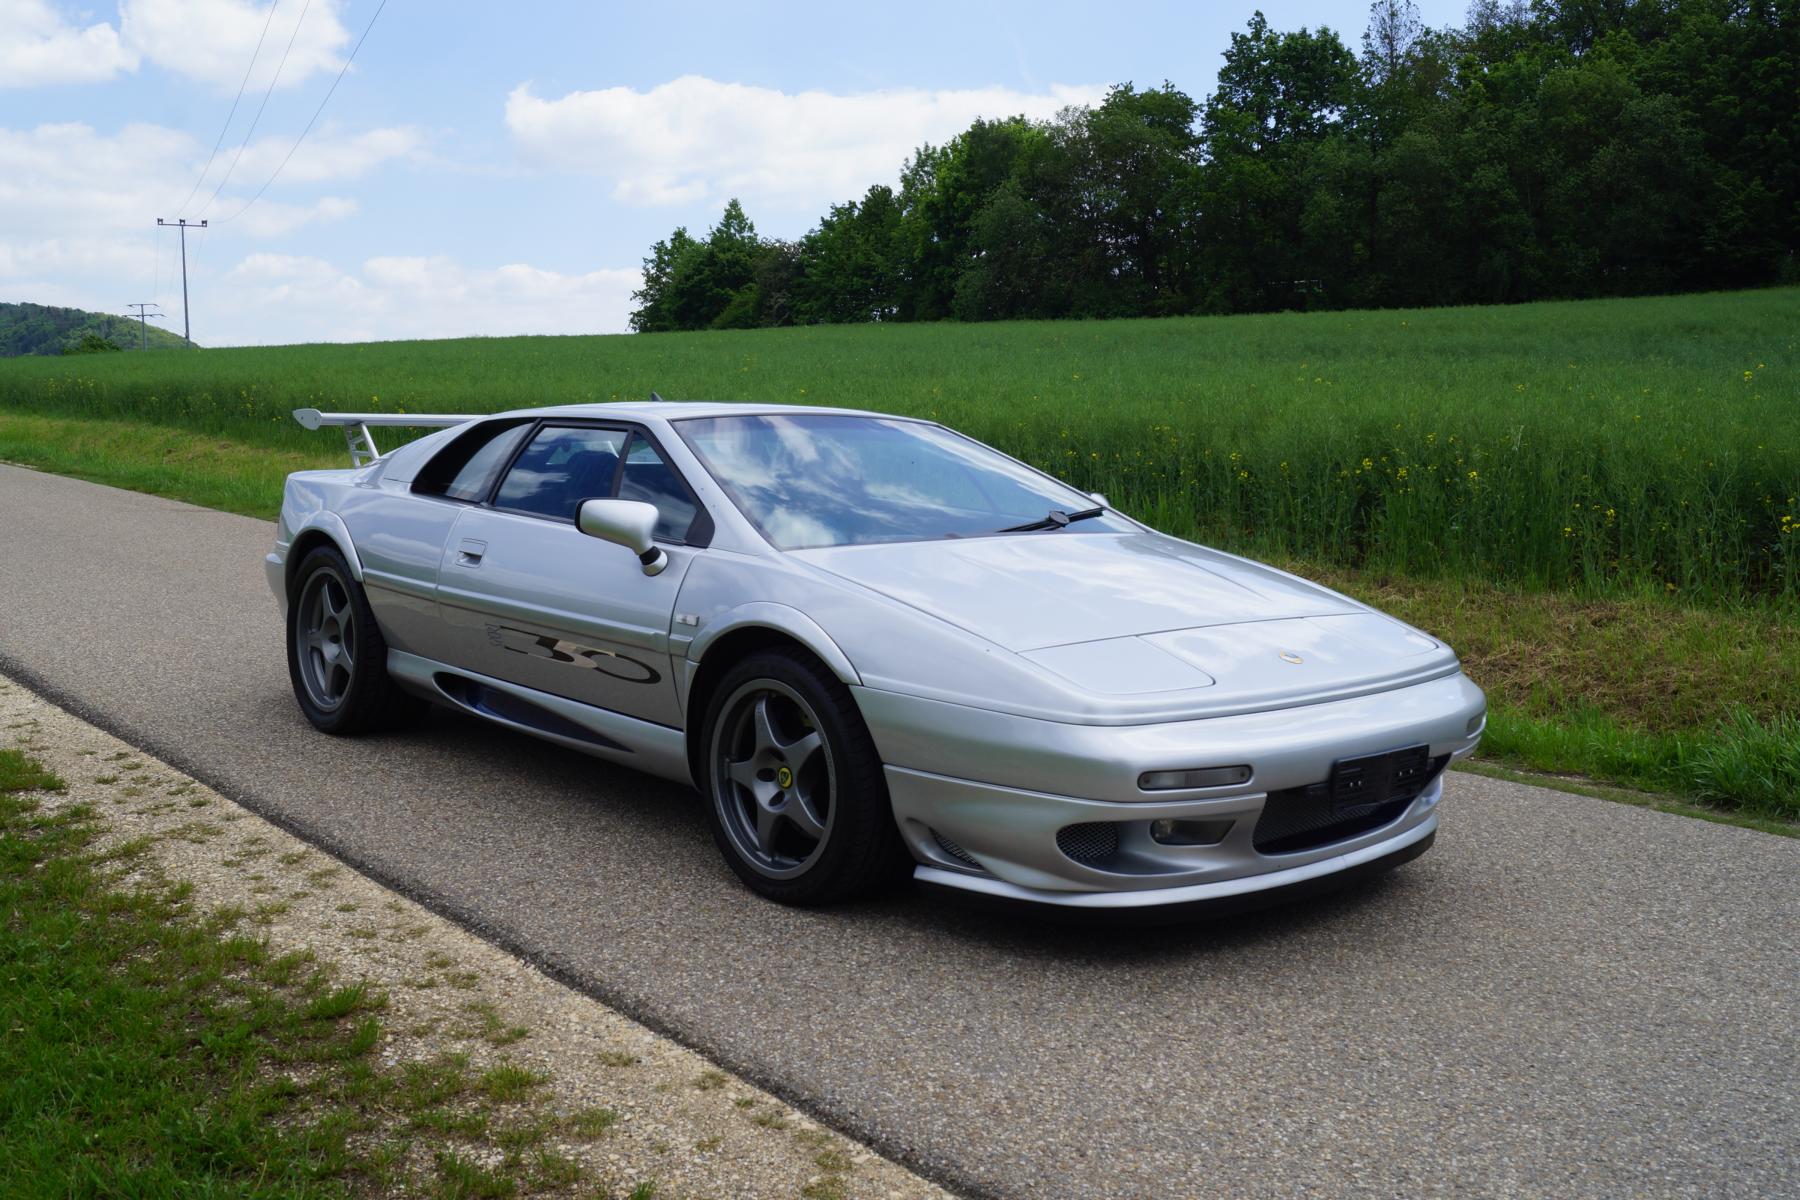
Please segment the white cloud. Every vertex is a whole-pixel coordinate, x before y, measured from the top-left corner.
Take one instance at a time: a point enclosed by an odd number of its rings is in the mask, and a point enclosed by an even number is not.
[[[328,195],[308,205],[292,205],[264,200],[246,211],[234,228],[253,237],[273,237],[290,233],[314,222],[340,220],[356,214],[358,207],[356,200]]]
[[[0,128],[0,210],[9,214],[0,239],[82,237],[141,230],[156,216],[175,217],[174,211],[151,211],[158,206],[178,203],[190,190],[205,159],[204,149],[187,133],[152,124],[131,124],[108,136],[83,123],[57,123],[20,131]],[[383,162],[416,154],[423,138],[415,129],[395,128],[305,142],[281,176],[282,183],[339,180],[359,176]],[[354,200],[328,196],[302,205],[279,202],[270,193],[249,210],[234,227],[254,237],[288,233],[309,221],[339,219],[355,211]],[[234,216],[292,146],[292,134],[261,138],[247,149],[229,188],[206,214],[211,219]],[[215,164],[197,199],[207,198],[233,152],[228,148]]]
[[[213,322],[223,330],[207,344],[459,336],[619,332],[625,329],[633,291],[642,283],[637,269],[602,270],[574,276],[517,264],[482,270],[444,257],[377,257],[366,260],[358,271],[341,270],[319,257],[256,254],[246,257],[220,279],[215,293],[229,297],[228,314]]]
[[[27,87],[47,84],[100,82],[137,69],[142,59],[196,81],[235,91],[243,83],[247,94],[299,85],[315,74],[338,72],[351,36],[338,16],[342,0],[316,0],[284,9],[247,0],[121,0],[119,27],[102,21],[81,27],[49,0],[0,0],[0,87]]]
[[[977,117],[1000,118],[1020,114],[1043,119],[1070,105],[1098,103],[1105,95],[1103,86],[1054,86],[1041,93],[996,87],[956,90],[899,89],[844,95],[813,91],[794,93],[685,76],[642,92],[626,87],[574,92],[557,99],[540,98],[526,84],[509,93],[506,108],[507,127],[528,159],[540,165],[601,175],[613,181],[615,198],[640,205],[680,204],[729,196],[817,206],[858,196],[872,183],[894,180],[904,159],[923,142],[940,143],[962,131]]]
[[[0,0],[0,87],[26,87],[51,84],[100,82],[136,68],[139,56],[123,43],[118,30],[103,21],[80,28],[45,0]]]
[[[421,153],[425,137],[413,127],[376,128],[353,136],[335,136],[328,132],[316,132],[307,138],[282,169],[281,179],[288,182],[308,182],[354,178],[394,159],[417,159]],[[293,136],[285,134],[257,140],[246,149],[236,171],[243,179],[259,181],[273,173],[293,146]]]
[[[0,127],[0,247],[0,297],[115,311],[126,301],[155,300],[178,322],[181,291],[176,233],[156,230],[155,217],[175,217],[173,208],[190,190],[209,149],[187,133],[152,124],[128,125],[109,135],[77,121],[17,130]],[[329,129],[316,132],[293,158],[278,185],[240,217],[221,225],[216,218],[235,214],[292,145],[291,132],[260,140],[247,150],[232,186],[206,214],[215,222],[209,230],[188,233],[188,265],[195,285],[195,332],[204,344],[238,341],[280,341],[287,317],[275,310],[250,304],[248,281],[228,282],[224,269],[256,242],[347,219],[359,211],[355,197],[317,194],[320,182],[362,175],[382,162],[415,155],[424,140],[416,131],[402,128],[340,134]],[[350,326],[336,321],[323,297],[308,293],[318,304],[316,335],[333,336]],[[211,194],[211,181],[198,199]]]
[[[267,89],[286,51],[277,86],[284,88],[297,85],[316,73],[336,73],[342,66],[341,54],[351,37],[339,18],[340,0],[311,0],[310,4],[288,4],[271,15],[270,6],[245,0],[120,0],[121,33],[126,44],[157,65],[192,79],[236,91],[255,52],[256,61],[245,89],[250,96]],[[256,54],[266,24],[267,36]]]
[[[179,197],[190,185],[201,161],[195,141],[186,133],[151,124],[131,124],[108,136],[83,123],[56,123],[25,130],[0,129],[0,208],[10,219],[0,230],[0,237],[82,237],[141,227],[157,214],[145,212],[156,196]]]
[[[5,289],[4,300],[37,299],[36,295],[26,295],[13,284],[13,280],[55,276],[73,278],[104,273],[126,263],[130,265],[132,275],[149,265],[148,248],[145,238],[68,236],[44,238],[20,242],[0,241],[0,283]]]

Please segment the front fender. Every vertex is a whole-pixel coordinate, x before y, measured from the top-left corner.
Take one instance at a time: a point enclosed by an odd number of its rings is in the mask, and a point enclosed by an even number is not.
[[[774,629],[795,639],[826,663],[837,677],[847,685],[860,686],[861,678],[850,659],[822,627],[798,609],[777,602],[759,601],[739,605],[711,619],[689,645],[686,656],[691,663],[699,663],[708,647],[734,631],[749,627]]]

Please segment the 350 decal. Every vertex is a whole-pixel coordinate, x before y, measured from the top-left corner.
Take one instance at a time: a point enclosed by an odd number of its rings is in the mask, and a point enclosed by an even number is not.
[[[660,673],[649,665],[612,650],[585,646],[550,636],[488,623],[485,628],[489,643],[498,648],[594,671],[625,682],[651,684],[660,681]]]

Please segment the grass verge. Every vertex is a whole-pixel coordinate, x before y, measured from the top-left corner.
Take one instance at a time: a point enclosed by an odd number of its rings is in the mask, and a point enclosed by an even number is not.
[[[110,1192],[146,1196],[233,1192],[278,1196],[334,1195],[359,1173],[376,1183],[375,1162],[351,1149],[351,1137],[365,1125],[353,1108],[330,1099],[367,1071],[361,1064],[377,1031],[372,1019],[346,1012],[332,1019],[308,1019],[304,991],[282,987],[295,964],[270,962],[252,939],[231,937],[186,920],[177,889],[126,891],[109,886],[106,865],[89,852],[95,828],[89,810],[76,807],[45,816],[27,793],[60,786],[16,750],[0,758],[0,910],[8,914],[0,1026],[0,1192],[18,1197]]]
[[[221,437],[140,422],[48,417],[0,411],[0,460],[249,516],[272,519],[279,507],[283,481],[290,471],[346,465],[346,456],[323,439],[310,451],[249,445]]]
[[[550,1132],[590,1135],[530,1103],[543,1075],[498,1066],[478,1077],[456,1056],[385,1067],[376,1056],[385,997],[360,983],[341,985],[303,953],[273,955],[264,940],[234,933],[244,914],[194,912],[188,887],[139,866],[149,839],[101,849],[97,819],[86,805],[46,808],[36,797],[63,784],[18,749],[0,751],[0,1052],[0,1194],[25,1200],[76,1195],[306,1197],[407,1194],[444,1197],[612,1194],[583,1184],[579,1168],[544,1142]]]
[[[1484,757],[1554,775],[1574,774],[1643,791],[1677,795],[1705,805],[1772,822],[1800,822],[1800,720],[1785,716],[1766,723],[1741,710],[1710,728],[1686,733],[1654,733],[1626,727],[1606,714],[1590,710],[1551,719],[1535,718],[1499,707],[1492,715],[1482,749]]]
[[[1664,793],[1774,821],[1800,821],[1800,624],[1780,607],[1754,603],[1695,605],[1650,589],[1597,595],[1289,562],[1289,569],[1351,594],[1447,640],[1462,655],[1469,673],[1488,691],[1493,708],[1484,755],[1554,777],[1571,774],[1630,788]],[[260,518],[272,517],[289,470],[342,465],[342,453],[275,449],[137,423],[21,415],[0,411],[0,459]]]

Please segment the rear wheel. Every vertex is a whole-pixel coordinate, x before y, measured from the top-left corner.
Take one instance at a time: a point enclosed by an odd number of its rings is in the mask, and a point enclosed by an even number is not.
[[[386,671],[387,647],[361,586],[355,580],[344,557],[335,547],[319,546],[308,553],[295,573],[288,611],[287,647],[291,682],[300,707],[314,726],[327,733],[347,735],[394,727],[418,718],[427,705],[397,687]]]
[[[789,904],[825,904],[874,893],[903,878],[912,864],[894,822],[878,755],[847,688],[812,658],[800,652],[773,650],[756,653],[731,669],[714,692],[705,720],[705,786],[714,836],[729,864],[744,882],[762,895]]]

